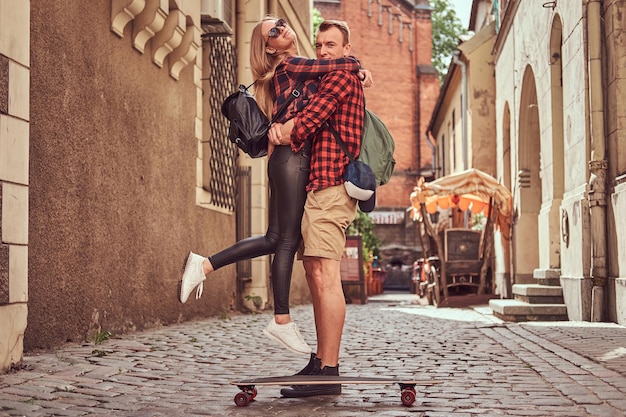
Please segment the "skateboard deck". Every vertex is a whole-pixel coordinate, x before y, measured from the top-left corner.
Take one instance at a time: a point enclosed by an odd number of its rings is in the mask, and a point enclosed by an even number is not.
[[[340,384],[344,385],[355,384],[372,384],[385,385],[398,384],[401,392],[401,400],[403,405],[408,406],[412,405],[416,398],[416,385],[425,386],[434,385],[440,383],[440,381],[393,378],[367,377],[333,376],[327,376],[319,375],[311,376],[299,375],[297,376],[288,376],[266,377],[235,381],[230,382],[231,385],[235,385],[242,391],[234,396],[234,401],[237,406],[246,406],[255,399],[257,392],[256,386],[280,386],[303,385],[319,385]]]

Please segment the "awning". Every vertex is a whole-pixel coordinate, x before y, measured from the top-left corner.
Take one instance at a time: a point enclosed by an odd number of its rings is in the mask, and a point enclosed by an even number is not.
[[[510,227],[512,208],[512,194],[506,187],[499,183],[491,176],[477,169],[470,169],[465,171],[449,175],[427,183],[421,179],[410,196],[411,204],[419,214],[420,204],[425,204],[427,213],[435,213],[438,208],[445,209],[452,207],[458,207],[462,210],[471,209],[472,213],[486,213],[491,199],[498,209],[495,224],[507,237]]]

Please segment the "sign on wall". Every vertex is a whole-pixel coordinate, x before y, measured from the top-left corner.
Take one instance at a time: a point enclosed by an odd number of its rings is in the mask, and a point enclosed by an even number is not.
[[[374,224],[403,224],[405,220],[405,211],[375,211],[368,214]]]

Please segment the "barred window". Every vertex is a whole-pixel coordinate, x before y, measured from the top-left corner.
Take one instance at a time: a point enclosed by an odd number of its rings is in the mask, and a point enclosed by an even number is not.
[[[230,37],[209,35],[204,38],[209,47],[208,66],[209,80],[208,99],[205,95],[205,105],[209,106],[208,121],[210,134],[207,142],[203,148],[203,172],[203,187],[210,195],[210,204],[234,212],[236,203],[237,173],[236,160],[238,153],[237,147],[229,141],[227,136],[229,124],[226,118],[221,114],[221,106],[226,97],[235,91],[236,85],[236,51],[230,40]]]

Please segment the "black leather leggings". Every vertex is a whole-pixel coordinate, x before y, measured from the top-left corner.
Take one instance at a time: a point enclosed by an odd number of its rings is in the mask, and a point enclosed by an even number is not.
[[[301,240],[301,223],[306,197],[306,186],[309,180],[310,162],[310,156],[309,151],[304,151],[294,154],[289,146],[277,146],[271,156],[268,163],[268,173],[270,188],[269,225],[265,235],[246,238],[208,258],[215,270],[228,264],[264,255],[275,253],[271,269],[271,280],[274,298],[274,314],[289,314],[289,296],[294,257]]]

